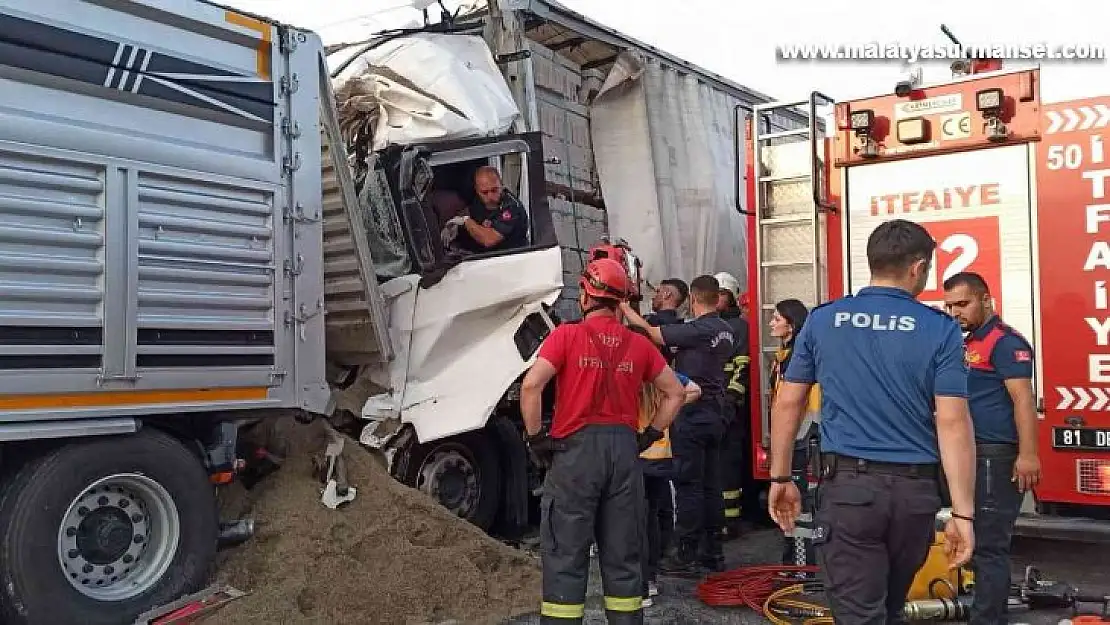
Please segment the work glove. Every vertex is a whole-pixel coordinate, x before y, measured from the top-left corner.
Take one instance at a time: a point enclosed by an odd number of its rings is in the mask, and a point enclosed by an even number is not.
[[[552,465],[557,446],[554,440],[545,431],[538,434],[526,437],[525,441],[531,456],[536,465],[545,470],[549,469]]]
[[[638,452],[642,453],[652,446],[654,443],[663,438],[664,434],[651,425],[650,425],[637,435],[637,440]]]
[[[446,222],[441,232],[441,241],[444,247],[448,247],[456,237],[459,229],[468,217],[464,215],[454,217]]]

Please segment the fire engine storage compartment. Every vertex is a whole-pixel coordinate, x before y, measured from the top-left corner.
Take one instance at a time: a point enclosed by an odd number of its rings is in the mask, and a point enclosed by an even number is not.
[[[549,201],[563,254],[564,288],[555,310],[564,318],[577,318],[577,280],[587,251],[604,234],[627,240],[644,263],[644,275],[652,285],[676,275],[688,281],[698,274],[729,270],[743,283],[747,274],[747,220],[737,211],[736,170],[744,172],[744,154],[737,163],[735,114],[771,98],[660,51],[547,0],[501,0],[522,30],[530,58],[504,66],[511,82],[524,84],[521,107],[530,129],[543,131]],[[805,115],[786,113],[764,121],[775,131],[803,127]]]

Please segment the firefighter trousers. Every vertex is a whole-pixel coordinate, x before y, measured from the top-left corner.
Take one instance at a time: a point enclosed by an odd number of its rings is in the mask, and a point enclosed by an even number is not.
[[[741,405],[731,400],[726,403],[726,418],[728,422],[720,454],[721,468],[722,495],[724,502],[724,512],[725,524],[735,530],[742,515],[742,503],[747,467],[748,430],[749,426]]]
[[[552,466],[546,475],[541,503],[541,552],[543,577],[542,624],[562,625],[583,622],[589,572],[591,541],[597,544],[607,620],[610,625],[642,624],[643,579],[641,555],[647,541],[645,531],[646,501],[634,430],[625,426],[591,425],[564,439],[565,449],[556,453]]]
[[[721,535],[724,519],[722,492],[720,477],[720,450],[725,431],[725,421],[719,406],[695,405],[685,407],[671,429],[672,446],[676,465],[675,485],[677,497],[677,520],[675,528],[676,546],[681,560],[690,561],[698,558],[715,561],[722,559]],[[703,546],[698,555],[699,546]]]

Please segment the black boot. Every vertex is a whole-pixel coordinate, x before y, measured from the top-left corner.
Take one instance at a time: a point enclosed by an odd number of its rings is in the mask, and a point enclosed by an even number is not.
[[[696,576],[700,574],[696,556],[696,547],[688,544],[684,544],[671,549],[661,558],[658,568],[660,574],[676,576]]]
[[[726,570],[725,560],[723,556],[708,556],[700,559],[699,563],[708,573],[720,573]]]
[[[715,573],[723,572],[726,568],[721,537],[717,531],[712,533],[708,533],[703,543],[703,549],[699,558],[699,562],[708,572]]]

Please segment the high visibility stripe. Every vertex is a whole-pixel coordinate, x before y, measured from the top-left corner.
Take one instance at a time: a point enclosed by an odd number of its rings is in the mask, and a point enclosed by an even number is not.
[[[747,395],[747,387],[743,379],[750,362],[750,357],[746,356],[735,356],[725,367],[725,372],[728,378],[728,390],[741,395]]]
[[[243,388],[214,388],[171,390],[115,391],[37,395],[0,395],[0,410],[26,410],[60,408],[103,407],[119,405],[130,405],[182,403],[205,403],[227,401],[265,400],[268,396],[268,389],[264,387],[247,387]]]
[[[568,619],[580,619],[584,617],[585,608],[584,604],[563,604],[544,601],[541,605],[541,615],[553,618]]]
[[[657,460],[668,459],[672,457],[672,452],[668,432],[664,431],[664,438],[655,442],[647,449],[641,453],[640,457],[646,460]]]
[[[643,599],[641,596],[631,597],[616,597],[604,596],[605,610],[620,612],[635,612],[641,610],[643,605]]]
[[[742,494],[742,490],[736,489],[738,490],[730,490],[722,491],[722,495],[724,499],[728,500],[735,499],[739,499]]]
[[[259,33],[261,38],[256,47],[256,71],[258,76],[266,80],[270,80],[271,60],[271,32],[273,27],[266,23],[244,15],[230,11],[225,11],[225,21]]]
[[[741,515],[741,508],[726,508],[724,511],[724,516],[727,518],[739,518]]]

